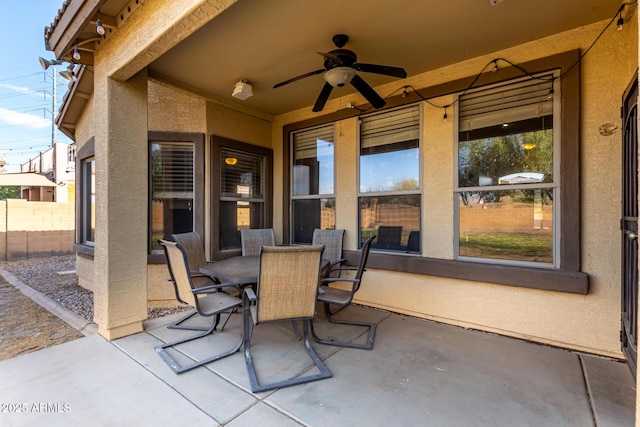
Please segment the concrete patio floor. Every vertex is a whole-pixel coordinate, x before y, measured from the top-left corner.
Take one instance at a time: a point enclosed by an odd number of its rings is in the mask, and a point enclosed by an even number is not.
[[[177,376],[153,350],[156,345],[194,333],[165,328],[180,315],[145,322],[145,332],[110,342],[94,335],[0,362],[0,426],[44,425],[51,426],[187,425],[223,426],[381,426],[402,425],[441,426],[634,426],[635,386],[628,368],[624,363],[358,306],[345,310],[344,316],[372,319],[379,322],[374,349],[369,351],[312,344],[333,374],[333,378],[259,394],[251,393],[242,350],[232,356]],[[258,326],[253,333],[252,350],[260,381],[280,380],[309,370],[312,364],[288,323]],[[224,331],[181,346],[176,355],[184,361],[214,354],[239,338],[243,316],[234,313]],[[317,323],[318,332],[342,338],[361,335],[361,330],[329,325],[321,319]]]

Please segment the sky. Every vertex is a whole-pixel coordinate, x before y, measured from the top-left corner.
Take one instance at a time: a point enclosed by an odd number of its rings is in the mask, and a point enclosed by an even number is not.
[[[0,0],[0,52],[2,60],[0,64],[0,156],[6,161],[5,172],[19,172],[21,164],[26,162],[50,148],[54,139],[52,134],[53,78],[54,67],[50,67],[45,74],[38,60],[38,56],[50,60],[54,59],[54,53],[45,49],[44,38],[44,28],[52,23],[64,0],[24,0],[20,1]],[[56,114],[67,88],[69,82],[59,75],[70,64],[66,63],[55,67],[56,79]],[[56,128],[55,140],[64,144],[73,142]]]

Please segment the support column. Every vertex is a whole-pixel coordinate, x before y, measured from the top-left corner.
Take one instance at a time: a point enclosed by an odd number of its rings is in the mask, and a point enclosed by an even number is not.
[[[143,70],[125,82],[115,80],[105,75],[96,75],[94,89],[95,113],[96,203],[96,230],[94,260],[94,319],[102,336],[110,340],[142,331],[142,322],[147,316],[147,238],[148,208],[147,73]]]

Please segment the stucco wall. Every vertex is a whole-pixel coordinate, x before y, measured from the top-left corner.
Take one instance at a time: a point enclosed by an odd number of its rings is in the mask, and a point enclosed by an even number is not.
[[[620,259],[619,226],[621,187],[621,132],[605,138],[597,131],[601,124],[611,122],[621,126],[620,113],[621,97],[637,66],[637,24],[635,20],[621,32],[608,30],[581,63],[581,136],[582,270],[590,275],[590,293],[585,296],[410,274],[368,269],[363,286],[357,296],[360,303],[462,326],[475,328],[621,358],[619,338],[620,318]],[[429,200],[423,206],[423,256],[453,259],[453,235],[454,117],[450,110],[447,124],[442,121],[443,111],[424,104],[422,148],[424,200]],[[418,88],[432,86],[476,74],[493,58],[503,57],[517,64],[579,48],[585,51],[607,23],[603,22],[450,66],[377,88],[383,96],[404,84]],[[357,154],[355,118],[339,122],[340,130],[336,145],[337,191],[336,211],[338,227],[347,229],[345,244],[347,249],[356,249],[357,222],[356,163]],[[277,117],[272,134],[276,159],[282,158],[282,126],[313,117],[308,108]],[[333,98],[326,103],[325,111],[335,110],[354,100],[354,94],[344,98]],[[274,177],[275,200],[280,200],[283,176],[277,172]],[[431,100],[438,105],[450,104],[453,97]],[[283,216],[279,204],[275,203],[275,220]]]
[[[358,297],[359,302],[417,316],[606,355],[620,356],[618,337],[620,310],[620,261],[618,219],[620,215],[620,159],[621,133],[606,138],[598,134],[598,126],[609,121],[621,125],[619,113],[621,95],[637,67],[637,23],[635,19],[621,32],[608,30],[584,59],[581,66],[581,134],[582,270],[590,275],[590,293],[585,296],[369,269]],[[282,129],[284,125],[313,117],[309,107],[277,117],[273,123],[184,93],[164,86],[156,88],[149,84],[149,130],[198,131],[274,148],[274,226],[278,236],[282,236],[282,200],[283,182]],[[453,259],[453,238],[454,114],[449,110],[450,121],[442,124],[442,111],[424,104],[422,154],[424,199],[430,202],[423,210],[422,256]],[[501,57],[520,63],[579,48],[585,51],[606,23],[599,23],[514,48],[466,61],[376,88],[384,97],[404,84],[422,88],[477,74],[492,58]],[[355,250],[357,246],[357,173],[357,118],[341,120],[336,138],[336,227],[346,229],[345,248]],[[153,301],[172,300],[173,296],[164,266],[148,266],[148,298]],[[121,66],[131,55],[118,42],[128,35],[117,35],[104,46],[101,57],[115,59],[110,67],[124,73],[136,65]],[[359,103],[357,94],[342,98],[332,98],[326,103],[325,111],[335,111],[351,102]],[[142,59],[146,44],[135,45],[137,39],[154,40],[140,27],[140,38],[132,37],[127,41]],[[452,96],[431,100],[440,105],[451,103]],[[209,167],[205,181],[207,199],[210,192]],[[146,53],[153,56],[158,54],[160,46],[155,46]],[[205,200],[205,218],[210,218],[209,200]],[[87,118],[83,126],[93,128],[96,124]],[[78,135],[86,137],[90,132],[79,129]]]

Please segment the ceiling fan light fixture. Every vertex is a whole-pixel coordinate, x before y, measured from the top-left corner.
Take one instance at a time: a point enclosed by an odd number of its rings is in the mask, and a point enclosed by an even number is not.
[[[356,70],[350,67],[337,67],[332,69],[328,70],[324,73],[324,79],[333,87],[342,87],[350,82],[355,75],[356,74]]]

